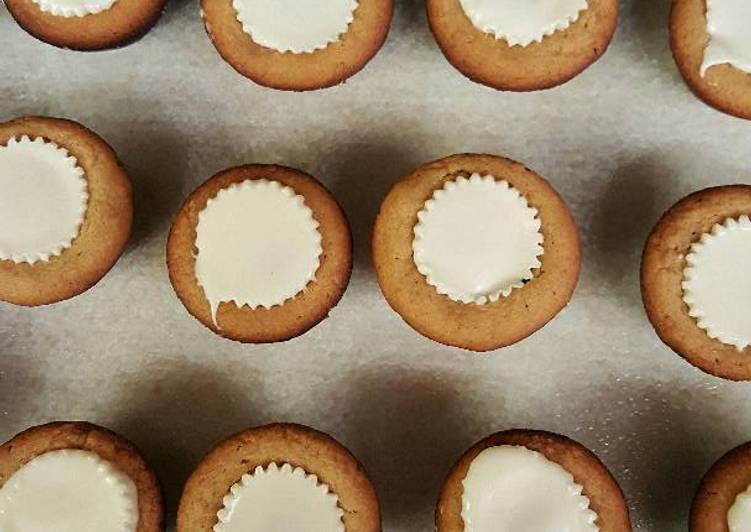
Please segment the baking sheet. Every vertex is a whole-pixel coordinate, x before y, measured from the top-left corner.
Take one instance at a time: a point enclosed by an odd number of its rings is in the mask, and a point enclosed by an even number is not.
[[[531,427],[563,432],[593,449],[611,469],[627,495],[636,529],[655,532],[684,531],[690,499],[701,475],[726,449],[751,439],[751,385],[725,382],[695,370],[661,344],[646,320],[639,295],[638,263],[645,236],[664,209],[689,192],[712,185],[751,181],[751,123],[725,116],[697,102],[679,78],[667,46],[668,0],[624,0],[620,27],[608,53],[584,74],[558,89],[532,94],[503,94],[467,81],[444,60],[427,27],[421,0],[398,0],[390,39],[366,70],[339,88],[294,95],[261,88],[239,76],[219,58],[202,29],[197,1],[172,0],[158,26],[138,43],[117,51],[89,54],[60,51],[26,36],[0,6],[0,120],[28,114],[70,117],[94,129],[117,149],[135,185],[137,208],[133,238],[125,255],[99,285],[80,297],[46,308],[26,309],[0,304],[0,442],[31,425],[58,419],[83,419],[108,426],[135,441],[154,465],[164,485],[172,524],[182,482],[213,443],[248,426],[280,420],[300,422],[327,431],[348,446],[367,467],[381,497],[385,531],[406,532],[432,529],[434,503],[443,477],[454,460],[477,439],[502,428]],[[443,347],[417,335],[392,312],[380,295],[369,260],[369,232],[380,201],[392,183],[424,161],[463,151],[499,153],[522,161],[549,179],[570,204],[583,234],[584,264],[580,285],[570,306],[539,333],[513,347],[483,356]],[[244,162],[272,162],[298,167],[319,177],[337,196],[351,220],[355,241],[355,268],[350,288],[329,319],[299,339],[273,346],[246,346],[216,337],[190,317],[172,293],[165,266],[165,242],[171,218],[186,194],[216,171]]]

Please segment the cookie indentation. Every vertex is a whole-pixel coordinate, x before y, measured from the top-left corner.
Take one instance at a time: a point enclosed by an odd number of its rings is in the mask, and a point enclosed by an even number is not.
[[[224,497],[224,507],[217,513],[218,521],[213,528],[214,532],[265,532],[270,529],[295,531],[302,530],[309,532],[344,532],[343,511],[339,506],[337,495],[331,491],[328,485],[320,482],[316,475],[309,474],[301,468],[285,463],[280,467],[274,462],[264,468],[258,465],[253,472],[243,475],[240,481],[232,486],[229,493]]]
[[[710,67],[718,65],[727,64],[751,74],[751,32],[748,27],[751,22],[751,3],[746,0],[706,0],[707,34],[709,39],[705,48],[700,73],[703,78]]]
[[[540,220],[537,210],[529,205],[525,197],[507,182],[488,175],[473,173],[469,178],[462,176],[445,183],[443,188],[436,190],[417,215],[418,221],[414,228],[413,255],[416,268],[438,292],[457,302],[482,305],[510,295],[513,289],[520,288],[534,277],[534,270],[542,265],[538,258],[544,254]]]
[[[82,17],[103,12],[109,10],[118,0],[32,0],[43,11],[50,14],[67,18]]]
[[[558,31],[565,30],[579,18],[581,12],[588,8],[587,0],[459,0],[465,13],[475,27],[484,32],[493,35],[496,39],[504,40],[511,46],[526,46],[534,42],[541,42],[544,38]]]
[[[10,260],[16,263],[34,264],[38,261],[47,261],[71,247],[73,241],[78,235],[86,213],[88,201],[87,182],[84,176],[84,171],[66,149],[38,137],[33,140],[23,135],[20,139],[12,138],[4,146],[0,145],[0,225],[0,260]]]
[[[249,35],[256,44],[281,52],[310,53],[322,49],[339,40],[347,31],[354,18],[354,14],[359,5],[357,0],[326,0],[322,2],[315,0],[233,0],[233,6],[245,33]]]
[[[305,199],[290,188],[272,180],[260,179],[243,181],[220,190],[199,213],[195,244],[197,251],[195,266],[196,278],[211,306],[213,320],[216,325],[216,313],[221,302],[234,302],[238,307],[247,306],[253,309],[260,307],[269,308],[280,305],[299,294],[313,280],[319,267],[322,250],[322,238],[312,211],[305,203]]]
[[[71,449],[48,452],[33,459],[14,473],[0,489],[0,530],[59,532],[78,531],[116,532],[136,532],[139,518],[137,489],[132,479],[92,452]]]
[[[463,488],[461,516],[463,520],[465,532],[502,532],[564,530],[571,532],[596,532],[600,529],[595,523],[598,515],[589,508],[590,501],[583,493],[583,487],[575,481],[570,472],[538,452],[522,446],[503,445],[485,448],[473,460],[462,483]]]
[[[751,221],[746,214],[737,219],[729,218],[722,224],[715,224],[711,231],[702,235],[698,242],[692,244],[690,252],[686,257],[687,266],[684,272],[683,289],[683,299],[687,306],[689,315],[696,319],[698,326],[706,331],[708,336],[727,345],[731,345],[742,351],[751,344],[751,260]]]

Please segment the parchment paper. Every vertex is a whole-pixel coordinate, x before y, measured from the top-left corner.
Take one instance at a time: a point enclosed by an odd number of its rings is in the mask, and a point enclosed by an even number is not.
[[[223,437],[252,425],[283,420],[304,423],[331,433],[354,452],[370,472],[383,504],[384,530],[398,532],[432,530],[435,498],[451,463],[476,440],[502,428],[533,427],[565,433],[593,449],[613,471],[629,499],[635,529],[653,532],[684,531],[691,497],[702,474],[724,451],[751,438],[751,384],[725,382],[695,370],[661,343],[647,322],[639,296],[638,264],[645,237],[662,212],[685,194],[710,185],[751,181],[751,123],[725,116],[696,101],[680,79],[667,46],[668,0],[624,0],[620,27],[608,53],[584,74],[558,89],[532,94],[503,94],[467,81],[444,60],[428,29],[421,0],[399,0],[388,44],[364,71],[339,88],[295,95],[261,88],[235,73],[217,54],[203,31],[196,0],[172,0],[158,26],[138,43],[118,51],[88,54],[57,50],[24,34],[0,6],[0,120],[30,114],[70,117],[94,129],[115,147],[128,169],[136,190],[137,216],[131,245],[111,273],[90,292],[64,303],[32,310],[0,304],[0,442],[31,425],[59,419],[84,419],[110,427],[137,442],[156,469],[166,489],[172,525],[182,483],[204,453]],[[380,295],[369,260],[369,232],[380,202],[391,184],[423,162],[461,151],[500,153],[523,162],[549,179],[570,204],[582,231],[585,267],[572,304],[539,333],[513,347],[484,356],[442,347],[413,332],[387,305]],[[165,267],[165,242],[171,218],[186,195],[216,171],[245,162],[281,163],[308,171],[330,186],[352,221],[357,265],[348,291],[329,319],[301,338],[274,346],[246,346],[216,337],[189,316],[172,292]]]

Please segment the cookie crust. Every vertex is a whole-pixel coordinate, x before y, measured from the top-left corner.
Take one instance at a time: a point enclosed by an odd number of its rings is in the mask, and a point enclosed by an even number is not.
[[[5,4],[13,17],[24,30],[36,38],[57,47],[83,51],[93,51],[119,47],[130,43],[145,34],[159,19],[167,0],[118,0],[110,9],[83,17],[70,17],[56,16],[44,11],[31,0],[5,0]]]
[[[172,286],[189,313],[209,329],[226,338],[249,343],[267,343],[287,340],[304,333],[324,319],[338,302],[346,289],[352,271],[352,243],[348,221],[333,196],[314,178],[298,170],[276,165],[245,165],[220,172],[204,183],[187,198],[173,222],[167,245],[167,263]],[[222,189],[249,179],[253,180],[264,179],[274,180],[291,188],[304,199],[319,224],[323,250],[315,277],[302,292],[283,304],[267,309],[260,307],[255,309],[245,306],[239,308],[234,302],[222,302],[218,308],[216,326],[212,320],[210,304],[196,278],[195,269],[195,245],[198,216],[208,201]]]
[[[519,163],[493,155],[462,154],[453,156],[423,165],[393,187],[383,202],[374,226],[372,248],[374,266],[381,290],[389,304],[412,327],[425,336],[444,344],[476,351],[487,351],[510,345],[523,339],[542,327],[567,305],[578,281],[581,254],[578,230],[564,201],[546,180]],[[414,263],[412,245],[418,213],[437,188],[461,175],[467,176],[474,172],[506,180],[526,198],[530,206],[538,210],[544,242],[544,253],[540,258],[542,266],[534,272],[534,278],[522,288],[513,290],[509,296],[483,305],[459,303],[439,294],[434,287],[429,285]]]
[[[706,0],[673,0],[670,18],[670,45],[675,61],[682,76],[695,95],[709,105],[723,112],[740,118],[751,119],[751,75],[728,64],[712,66],[702,79],[700,72],[705,48],[709,40],[706,16]]]
[[[751,443],[746,443],[728,452],[713,465],[703,478],[699,486],[691,507],[689,523],[689,532],[728,532],[728,513],[738,495],[746,490],[751,484]]]
[[[732,185],[710,188],[696,192],[681,200],[667,211],[655,226],[646,243],[641,263],[641,288],[644,305],[650,321],[663,342],[693,365],[715,376],[733,380],[751,380],[751,346],[741,351],[708,336],[688,313],[688,308],[683,299],[682,281],[690,246],[700,239],[701,235],[710,231],[715,224],[724,222],[728,218],[736,218],[743,214],[751,214],[751,185]]]
[[[627,504],[621,490],[616,481],[597,456],[579,443],[564,436],[543,431],[529,430],[509,430],[491,435],[476,444],[467,451],[452,468],[443,484],[439,497],[436,510],[436,527],[438,532],[464,532],[464,523],[461,515],[463,490],[462,483],[473,460],[486,448],[503,445],[523,446],[543,454],[547,459],[557,463],[573,475],[576,482],[584,487],[583,494],[589,498],[591,509],[598,514],[597,522],[600,532],[631,532],[631,527]]]
[[[608,47],[617,26],[619,11],[619,0],[588,0],[589,6],[572,25],[525,47],[511,46],[504,40],[496,39],[494,35],[486,33],[475,27],[464,11],[459,0],[426,0],[427,14],[430,27],[443,53],[450,63],[469,79],[499,90],[516,91],[532,91],[550,88],[565,83],[580,73],[602,56]]]
[[[222,58],[242,75],[263,86],[282,90],[297,91],[314,90],[338,85],[361,70],[379,51],[386,39],[390,26],[393,10],[393,0],[361,0],[347,32],[336,42],[323,49],[301,54],[282,53],[255,43],[243,29],[230,0],[201,0],[202,16],[207,33]]]
[[[88,188],[89,198],[84,221],[77,236],[70,247],[48,261],[41,261],[34,264],[16,263],[10,260],[0,260],[0,300],[26,306],[50,304],[78,295],[97,283],[113,266],[124,250],[130,235],[133,215],[133,204],[131,184],[114,151],[105,141],[84,126],[70,120],[42,117],[24,117],[0,124],[0,145],[4,145],[12,138],[27,135],[31,138],[41,137],[66,149],[84,170]]]
[[[86,422],[55,422],[31,428],[19,434],[0,447],[0,488],[17,471],[32,459],[51,451],[70,449],[84,450],[93,453],[115,465],[117,469],[131,478],[137,489],[138,496],[139,518],[136,532],[162,532],[164,528],[164,506],[162,492],[157,478],[136,447],[123,437],[107,429]]]
[[[182,494],[177,517],[177,532],[210,532],[217,521],[217,513],[223,506],[223,499],[232,485],[239,481],[243,474],[253,471],[259,465],[264,467],[273,462],[278,464],[287,463],[303,469],[308,473],[314,474],[338,496],[340,506],[344,512],[343,521],[347,532],[380,532],[380,513],[378,500],[375,491],[362,467],[348,450],[331,437],[308,427],[292,424],[273,424],[246,430],[229,438],[214,448],[200,463],[187,481]]]

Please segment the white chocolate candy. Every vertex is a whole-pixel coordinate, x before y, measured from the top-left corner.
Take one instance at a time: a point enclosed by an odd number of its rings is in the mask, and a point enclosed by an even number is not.
[[[729,532],[751,532],[751,485],[745,491],[740,493],[736,498],[727,515]]]
[[[233,302],[239,307],[246,305],[253,309],[260,307],[269,308],[282,304],[304,290],[308,283],[314,280],[322,252],[321,236],[311,210],[305,203],[303,197],[276,181],[262,179],[245,181],[220,190],[199,214],[195,242],[197,250],[195,268],[196,278],[211,306],[214,323],[220,302]]]
[[[701,74],[703,78],[709,68],[716,65],[728,64],[747,73],[751,73],[751,13],[751,3],[747,0],[706,0],[707,8],[707,32],[709,40],[705,49],[701,70]]]
[[[541,42],[545,36],[551,35],[557,31],[566,29],[579,18],[581,12],[588,8],[587,0],[459,0],[462,8],[474,26],[483,32],[491,34],[500,40],[506,40],[509,46],[526,46],[534,42]]]
[[[463,481],[462,516],[464,523],[464,532],[598,532],[597,514],[589,508],[589,499],[582,494],[583,487],[575,482],[572,475],[557,463],[549,460],[542,454],[525,447],[504,445],[488,448],[479,453],[472,462]]]
[[[710,233],[703,234],[698,242],[692,244],[690,253],[686,256],[687,266],[684,272],[683,291],[683,299],[689,310],[689,315],[696,319],[698,326],[706,331],[709,337],[742,350],[751,344],[751,220],[745,215],[736,220],[728,219],[722,224],[716,224]]]
[[[0,260],[11,260],[17,263],[34,263],[38,261],[48,261],[50,257],[59,255],[72,244],[73,239],[78,235],[85,216],[88,200],[87,185],[83,169],[77,166],[77,161],[64,149],[51,142],[46,142],[41,138],[30,140],[26,135],[19,140],[11,138],[5,146],[0,146],[0,229]]]
[[[533,270],[541,265],[539,258],[543,253],[541,227],[536,209],[529,206],[525,198],[505,181],[498,181],[492,176],[481,176],[476,173],[467,178],[462,176],[447,182],[442,189],[436,190],[418,214],[418,222],[414,229],[413,256],[417,269],[438,292],[457,302],[483,304],[509,296],[513,289],[523,287],[525,282],[534,278]]]
[[[286,463],[279,467],[273,462],[265,469],[259,465],[252,473],[243,475],[240,481],[232,486],[229,493],[223,498],[224,506],[218,513],[218,522],[213,528],[214,532],[344,532],[343,511],[338,504],[338,497],[332,493],[327,485],[320,483],[316,476],[307,474],[304,470]]]
[[[255,43],[280,52],[309,53],[325,48],[340,39],[354,19],[354,14],[359,4],[356,0],[233,0],[233,5],[243,29]]]
[[[12,532],[136,532],[139,517],[137,488],[130,478],[94,453],[80,450],[58,450],[43,454],[31,460],[10,477],[0,490],[0,530]]]
[[[32,0],[43,11],[53,15],[67,18],[80,17],[100,13],[109,9],[118,1],[116,0]]]

